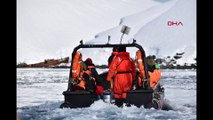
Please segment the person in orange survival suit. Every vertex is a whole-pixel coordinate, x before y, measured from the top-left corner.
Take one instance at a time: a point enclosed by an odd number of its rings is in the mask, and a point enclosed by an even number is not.
[[[91,77],[95,78],[96,87],[95,92],[96,94],[101,95],[101,94],[103,91],[103,90],[107,89],[107,87],[103,80],[100,78],[94,64],[91,58],[87,58],[84,62],[87,66],[87,69],[91,71]]]
[[[157,84],[161,77],[160,67],[159,67],[157,63],[155,63],[155,56],[148,56],[146,59],[147,63],[148,71],[150,78],[150,86],[153,90],[155,86]]]
[[[101,95],[101,94],[103,91],[103,87],[99,85],[97,85],[97,82],[99,78],[98,79],[98,74],[95,68],[95,66],[92,62],[92,59],[91,58],[87,58],[84,62],[82,61],[82,66],[81,64],[82,69],[79,74],[79,76],[75,79],[77,79],[77,83],[72,86],[72,90],[77,91],[75,92],[88,91],[92,93],[96,93],[97,95]],[[95,99],[97,98],[98,100],[98,98],[99,97],[94,94],[92,94]],[[81,60],[83,59],[79,59]]]
[[[118,53],[118,47],[113,47],[112,52],[109,58],[108,59],[108,69],[111,63],[114,59],[115,57]],[[105,81],[105,83],[108,89],[110,89],[110,82],[109,81]],[[106,88],[105,90],[107,90]]]
[[[146,58],[147,65],[148,71],[148,73],[150,77],[150,86],[153,90],[155,86],[158,82],[160,80],[161,74],[159,65],[156,63],[155,62],[155,56],[149,56],[147,57]],[[144,68],[143,64],[141,64],[139,63],[143,61],[139,61],[139,58],[138,60],[138,65],[140,72],[138,79],[138,85],[141,87],[146,87],[144,86],[143,85],[143,79],[145,78],[145,74],[144,74],[145,72],[143,68]],[[140,53],[140,51],[136,52],[139,53]],[[138,58],[138,56],[136,57]]]
[[[126,47],[119,47],[118,49],[118,53],[110,65],[107,77],[107,81],[110,81],[111,85],[111,89],[113,90],[115,101],[115,105],[120,106],[118,107],[122,106],[125,101],[126,97],[126,92],[132,88],[132,81],[135,79],[136,75],[136,67],[134,61],[130,56],[128,52],[126,52]]]

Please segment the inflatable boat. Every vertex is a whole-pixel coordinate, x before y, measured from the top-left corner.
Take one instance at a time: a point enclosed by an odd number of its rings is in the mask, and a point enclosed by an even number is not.
[[[72,69],[74,58],[76,54],[76,53],[79,49],[90,48],[88,49],[97,48],[101,48],[99,49],[107,48],[120,47],[118,46],[128,47],[132,47],[136,48],[142,53],[141,56],[143,62],[145,74],[144,84],[143,87],[137,87],[134,89],[127,91],[127,95],[125,103],[130,106],[133,105],[139,107],[143,106],[146,108],[164,109],[165,109],[164,99],[164,92],[165,92],[164,88],[160,83],[160,79],[158,82],[155,86],[154,89],[150,87],[149,81],[150,77],[148,73],[146,61],[146,55],[144,50],[142,46],[136,43],[136,40],[133,40],[133,42],[129,44],[83,44],[83,41],[80,41],[80,45],[79,45],[73,49],[72,56],[71,65],[70,69],[69,80],[72,78]],[[114,105],[113,98],[113,92],[109,91],[104,91],[101,96],[99,96],[93,92],[89,91],[73,91],[70,86],[71,86],[71,82],[69,81],[68,81],[68,85],[67,90],[62,93],[64,96],[64,101],[61,105],[60,108],[77,108],[88,107],[92,104],[97,100],[102,100],[105,102],[109,102]],[[107,70],[99,75],[101,79],[106,80],[107,72]]]

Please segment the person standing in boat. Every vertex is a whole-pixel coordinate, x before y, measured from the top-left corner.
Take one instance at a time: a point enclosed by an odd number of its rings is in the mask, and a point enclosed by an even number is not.
[[[125,101],[127,93],[126,93],[127,91],[132,89],[132,83],[136,76],[136,68],[134,60],[131,58],[130,57],[129,52],[126,52],[126,47],[119,47],[118,49],[118,53],[112,61],[109,67],[109,69],[107,77],[107,81],[110,81],[111,85],[111,88],[114,94],[115,101],[115,105],[120,106],[118,107],[122,106]]]

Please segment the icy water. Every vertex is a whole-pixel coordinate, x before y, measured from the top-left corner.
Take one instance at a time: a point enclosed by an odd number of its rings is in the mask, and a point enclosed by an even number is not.
[[[145,109],[142,107],[138,108],[134,106],[128,107],[119,108],[113,105],[105,103],[100,100],[91,105],[92,106],[87,108],[67,109],[60,109],[59,106],[63,101],[65,97],[61,93],[67,89],[67,82],[69,74],[69,69],[17,69],[17,112],[21,119],[22,120],[86,120],[84,119],[91,120],[195,120],[196,118],[196,70],[162,70],[162,76],[161,80],[164,85],[165,89],[165,97],[168,102],[173,108],[173,110],[166,111],[162,110],[149,109]],[[101,73],[102,69],[97,72]]]

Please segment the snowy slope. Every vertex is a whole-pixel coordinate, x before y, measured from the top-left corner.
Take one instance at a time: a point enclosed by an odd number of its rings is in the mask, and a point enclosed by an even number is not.
[[[137,42],[143,46],[145,50],[147,55],[156,55],[157,57],[164,58],[168,56],[173,56],[177,53],[184,52],[182,58],[177,61],[177,64],[183,65],[185,63],[195,63],[196,53],[196,0],[175,0],[171,1],[165,2],[163,4],[159,4],[152,7],[141,12],[131,15],[122,18],[118,26],[107,30],[96,35],[96,38],[89,41],[87,43],[107,43],[107,36],[110,35],[111,39],[110,43],[119,43],[121,35],[120,31],[123,24],[131,27],[130,35],[125,35],[123,39],[123,43],[132,42],[133,37]],[[97,50],[91,51],[86,50],[81,52],[87,53],[85,57],[96,57],[98,52],[101,52],[101,57],[95,59],[97,64],[106,63],[106,59],[110,55],[111,49],[107,49],[100,51]],[[183,26],[168,26],[168,21],[179,21],[183,23]],[[136,54],[130,50],[129,50],[133,58]]]
[[[158,57],[174,56],[177,52],[179,53],[184,52],[184,53],[181,59],[177,60],[178,65],[179,64],[189,63],[193,63],[197,62],[193,59],[196,58],[196,1],[194,0],[180,0],[178,1],[177,1],[176,5],[160,16],[156,19],[152,21],[148,24],[141,28],[134,37],[137,40],[141,40],[140,43],[145,46],[144,47],[148,54],[154,54]],[[181,21],[183,24],[183,26],[175,26],[177,25],[172,26],[168,26],[167,23],[169,21]]]
[[[17,0],[17,63],[21,62],[32,63],[43,61],[44,59],[51,58],[57,58],[66,57],[70,55],[74,47],[79,44],[79,40],[83,39],[86,41],[94,38],[96,34],[107,29],[117,26],[121,18],[147,9],[153,6],[157,5],[162,3],[150,0]]]

